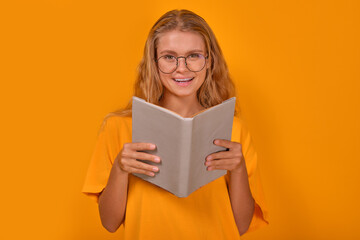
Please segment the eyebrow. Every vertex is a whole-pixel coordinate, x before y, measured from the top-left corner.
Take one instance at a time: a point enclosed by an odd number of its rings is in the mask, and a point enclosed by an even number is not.
[[[178,54],[174,51],[170,50],[164,50],[160,52],[159,55],[161,55],[165,53],[168,53],[176,55]],[[191,50],[185,53],[186,56],[187,54],[197,52],[204,53],[204,51],[199,49],[195,49]]]

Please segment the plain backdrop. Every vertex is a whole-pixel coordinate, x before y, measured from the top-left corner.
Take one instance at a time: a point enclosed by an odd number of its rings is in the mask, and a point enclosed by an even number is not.
[[[359,45],[360,9],[359,1],[278,0],[274,1],[194,1],[142,0],[136,1],[52,0],[16,1],[18,0],[0,2],[0,43],[1,165],[0,171],[1,193],[1,239],[88,239],[118,239],[118,235],[109,233],[101,226],[96,203],[80,193],[101,122],[106,114],[126,105],[132,94],[137,66],[141,58],[146,37],[152,25],[166,11],[185,8],[194,11],[204,18],[212,28],[221,46],[231,74],[237,86],[241,113],[252,135],[259,157],[259,167],[270,215],[270,225],[255,232],[244,235],[246,240],[265,239],[317,239],[360,239],[359,220],[360,120],[360,49]]]

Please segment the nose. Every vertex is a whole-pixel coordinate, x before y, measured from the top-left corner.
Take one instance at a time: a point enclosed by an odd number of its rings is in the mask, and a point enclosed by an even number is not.
[[[187,71],[188,71],[186,64],[185,57],[178,57],[178,65],[176,71],[180,72]]]

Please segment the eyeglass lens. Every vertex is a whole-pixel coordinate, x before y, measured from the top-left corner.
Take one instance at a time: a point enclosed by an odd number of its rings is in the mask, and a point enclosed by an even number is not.
[[[171,73],[175,71],[180,63],[179,64],[179,59],[184,58],[186,67],[191,71],[196,72],[201,71],[204,67],[206,62],[206,58],[203,55],[199,54],[190,54],[190,55],[186,57],[187,58],[181,56],[177,57],[170,55],[166,55],[162,56],[157,60],[159,69],[164,73]]]

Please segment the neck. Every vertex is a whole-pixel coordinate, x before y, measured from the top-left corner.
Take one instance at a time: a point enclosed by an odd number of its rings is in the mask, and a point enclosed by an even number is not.
[[[181,116],[186,118],[194,115],[204,109],[205,109],[198,101],[195,94],[195,96],[177,97],[175,96],[167,97],[165,93],[164,95],[161,100],[160,99],[159,105],[174,112],[175,112]]]

